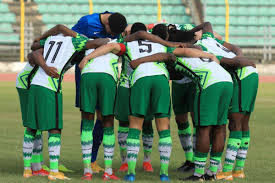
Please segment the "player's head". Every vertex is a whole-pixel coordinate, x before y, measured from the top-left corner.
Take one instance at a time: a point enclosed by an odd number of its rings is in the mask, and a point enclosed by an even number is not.
[[[194,42],[194,38],[195,34],[194,33],[190,31],[174,30],[169,30],[169,41],[180,42]]]
[[[201,39],[202,37],[202,30],[195,32],[194,35],[194,40],[196,40],[196,41]]]
[[[111,14],[108,18],[108,24],[109,25],[105,26],[106,30],[106,32],[113,35],[117,35],[123,32],[127,25],[127,23],[126,19],[122,14],[118,13],[113,13],[115,14]]]
[[[146,26],[142,23],[141,22],[137,22],[133,24],[131,28],[130,34],[132,34],[138,31],[146,31],[147,30]]]
[[[169,36],[167,26],[164,24],[159,24],[155,26],[154,27],[152,31],[152,34],[156,35],[165,40],[168,40]]]

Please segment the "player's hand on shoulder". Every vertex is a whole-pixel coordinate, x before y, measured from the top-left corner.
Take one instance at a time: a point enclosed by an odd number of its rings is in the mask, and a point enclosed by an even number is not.
[[[186,44],[181,42],[173,42],[167,41],[167,46],[170,47],[183,48],[187,47],[186,46]]]
[[[132,60],[130,63],[130,65],[132,69],[135,69],[142,63],[138,60],[140,59],[135,59],[137,60]]]
[[[44,68],[44,70],[46,73],[48,75],[53,78],[59,78],[58,70],[54,67],[48,67],[48,66]]]
[[[216,56],[214,54],[211,58],[211,60],[217,63],[218,64],[220,64],[220,62]]]
[[[34,39],[33,44],[35,42],[39,42],[40,41],[40,37],[38,37]]]

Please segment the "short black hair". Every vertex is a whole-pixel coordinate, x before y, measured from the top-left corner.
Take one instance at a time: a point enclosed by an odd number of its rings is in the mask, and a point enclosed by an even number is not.
[[[132,25],[130,34],[132,34],[138,31],[147,31],[147,30],[146,26],[142,23],[141,22],[137,22]]]
[[[152,34],[156,35],[160,37],[165,40],[167,38],[168,34],[167,26],[164,24],[159,24],[155,26],[154,27],[152,31]]]
[[[194,36],[195,36],[194,32],[189,31],[185,31],[179,30],[171,29],[167,32],[169,32],[169,41],[178,42],[190,42],[194,40]]]
[[[127,25],[127,21],[125,17],[122,14],[118,13],[114,13],[109,16],[108,21],[110,28],[111,32],[115,34],[119,34],[123,32],[125,29]]]

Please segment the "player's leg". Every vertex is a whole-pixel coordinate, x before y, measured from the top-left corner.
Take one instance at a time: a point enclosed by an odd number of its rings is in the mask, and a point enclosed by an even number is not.
[[[204,181],[205,166],[206,164],[207,159],[210,146],[210,134],[212,127],[213,126],[197,126],[196,129],[196,150],[194,154],[194,158],[195,170],[193,175],[182,180],[189,181]]]
[[[220,180],[220,179],[233,180],[232,173],[238,150],[241,144],[241,140],[242,134],[241,129],[241,125],[243,118],[243,114],[239,113],[233,113],[229,114],[229,131],[230,129],[229,138],[227,144],[227,146],[224,163],[223,167],[223,171],[218,174],[217,175],[217,179]]]
[[[98,153],[98,151],[103,139],[103,125],[102,118],[100,110],[98,110],[98,106],[97,105],[96,115],[97,113],[96,118],[97,118],[94,126],[93,133],[93,143],[91,165],[94,174],[95,173],[99,173],[100,171],[104,171],[104,169],[99,166],[96,161]]]
[[[232,77],[233,81],[233,91],[232,100],[229,112],[229,132],[230,130],[229,138],[227,143],[227,147],[225,157],[223,168],[223,171],[217,174],[217,179],[233,180],[232,172],[235,162],[238,150],[240,148],[242,135],[242,123],[244,116],[242,112],[242,97],[239,96],[241,89],[240,83],[235,76]]]
[[[84,171],[82,179],[88,180],[92,179],[92,174],[93,172],[91,166],[91,158],[93,143],[93,137],[92,132],[93,134],[94,120],[94,113],[86,112],[82,111],[82,125],[81,138],[82,154],[84,169]]]
[[[140,144],[140,135],[142,128],[142,126],[144,119],[143,117],[130,116],[129,119],[130,120],[129,129],[127,140],[127,156],[128,172],[126,176],[125,175],[124,180],[129,181],[134,181],[136,172],[135,172],[137,157],[139,152]]]
[[[194,159],[195,166],[195,170],[194,175],[189,177],[183,180],[202,181],[205,179],[204,173],[205,171],[205,166],[208,154],[210,147],[210,137],[214,134],[211,134],[213,128],[214,130],[216,125],[220,125],[219,118],[220,111],[219,113],[220,108],[223,108],[221,117],[227,116],[225,111],[227,110],[229,105],[230,100],[232,93],[232,83],[228,82],[220,82],[207,87],[207,88],[197,92],[195,97],[194,108],[194,119],[196,127],[196,149]],[[222,98],[224,93],[225,87],[229,92],[228,96],[225,101],[227,102],[225,106],[226,110],[224,110],[223,104],[223,100],[221,103],[221,96]],[[212,154],[213,159],[220,154]],[[213,163],[211,170],[215,169]],[[224,138],[222,138],[223,143],[219,141],[222,145],[224,142]],[[223,123],[226,124],[226,120],[222,120]],[[218,149],[220,148],[214,147]]]
[[[27,128],[25,128],[23,140],[23,155],[24,167],[24,171],[23,175],[26,179],[27,178],[32,176],[31,163],[33,148],[34,145],[35,131]],[[27,121],[28,107],[28,95],[29,91],[27,89],[17,88],[18,93],[19,97],[22,121],[24,126],[25,126],[25,122]]]
[[[128,172],[126,176],[125,175],[124,180],[129,181],[134,181],[136,172],[135,172],[137,157],[139,151],[140,145],[140,134],[141,132],[144,119],[144,115],[146,115],[149,108],[151,82],[148,76],[137,80],[133,85],[130,90],[130,97],[129,106],[130,114],[129,119],[130,123],[129,126],[129,130],[127,140],[127,154]]]
[[[130,89],[119,85],[117,91],[117,95],[115,109],[115,117],[119,122],[118,133],[118,137],[117,135],[120,150],[121,164],[120,168],[119,169],[120,172],[125,172],[128,170],[127,157],[127,149],[126,142],[129,130],[129,118],[128,120],[129,112],[129,103]]]
[[[112,76],[108,74],[104,73],[95,73],[98,77],[97,85],[98,87],[98,95],[99,107],[100,107],[103,118],[103,139],[104,157],[105,171],[103,176],[103,180],[118,180],[119,178],[115,176],[112,167],[112,163],[113,159],[115,142],[114,125],[114,110],[116,94],[116,83]]]
[[[196,129],[194,119],[194,112],[190,112],[190,115],[192,119],[193,129],[192,146],[193,144],[193,163],[194,161],[194,154],[196,146]]]
[[[105,172],[103,176],[103,180],[119,180],[119,178],[115,176],[112,168],[112,164],[114,153],[115,142],[114,125],[114,117],[113,115],[109,115],[107,116],[103,116],[104,127],[103,144],[104,152],[104,156]]]
[[[33,175],[38,176],[48,176],[49,172],[45,170],[42,168],[42,164],[41,160],[44,160],[40,158],[43,157],[43,148],[42,131],[37,130],[34,141],[33,152],[32,158],[31,163],[32,161],[32,167]]]
[[[153,169],[151,163],[151,155],[152,151],[153,139],[154,134],[152,124],[152,120],[150,120],[151,116],[146,116],[143,124],[142,131],[142,137],[144,153],[143,165],[143,169],[148,172],[153,172]]]
[[[92,178],[91,159],[93,142],[93,135],[92,133],[94,125],[94,117],[96,105],[97,98],[98,94],[96,85],[98,77],[93,73],[86,73],[81,76],[81,83],[80,108],[82,112],[82,125],[81,138],[82,152],[84,168],[84,173],[82,177],[82,179],[89,180],[93,179]]]
[[[151,103],[151,107],[150,109],[151,113],[155,115],[156,122],[157,128],[159,135],[159,143],[160,163],[160,180],[163,181],[169,181],[168,170],[171,153],[172,147],[172,141],[170,133],[170,119],[169,121],[171,109],[170,90],[169,83],[166,77],[162,75],[160,76],[153,76],[151,80],[152,84],[151,98],[150,103]]]
[[[127,138],[129,130],[129,122],[127,121],[119,121],[118,136],[118,141],[120,150],[121,164],[120,168],[119,169],[120,172],[126,172],[128,170],[127,157]]]
[[[58,166],[59,162],[61,145],[61,130],[59,129],[52,129],[54,130],[49,130],[48,148],[49,154],[50,168],[50,172],[48,178],[50,180],[58,180],[56,179],[65,180],[71,180],[63,174],[64,173],[59,172]]]
[[[175,117],[176,122],[178,127],[178,135],[183,149],[185,153],[186,162],[184,162],[182,166],[178,168],[178,171],[190,171],[194,169],[193,158],[193,152],[192,135],[191,128],[188,121],[188,112],[193,111],[193,107],[192,103],[194,102],[194,96],[193,91],[194,87],[191,87],[195,84],[191,83],[186,83],[180,84],[173,82],[172,83],[172,92],[173,108],[176,116]]]
[[[247,155],[248,150],[250,142],[250,138],[249,123],[250,114],[246,114],[244,118],[243,117],[242,126],[242,135],[240,147],[238,150],[236,158],[236,164],[233,173],[233,177],[239,178],[243,178],[245,177],[244,170],[243,171],[245,163],[245,162]]]
[[[218,171],[219,165],[221,163],[221,159],[224,148],[224,141],[226,134],[226,125],[216,125],[218,126],[213,126],[212,133],[212,143],[210,155],[210,165],[206,172],[205,177],[206,180],[214,180],[216,179],[216,175]]]
[[[24,132],[23,145],[23,153],[24,167],[24,171],[23,176],[26,178],[33,176],[32,174],[31,165],[32,154],[33,150],[35,134],[36,134],[36,130],[30,129],[31,128],[26,128]]]
[[[252,73],[252,74],[243,79],[241,82],[243,90],[242,93],[242,109],[246,112],[244,118],[242,122],[242,135],[241,144],[237,154],[235,168],[233,172],[233,177],[242,178],[246,177],[245,176],[244,171],[244,167],[248,149],[250,142],[250,138],[249,121],[251,112],[253,112],[258,88],[258,74],[256,73]]]
[[[179,166],[178,171],[190,171],[194,169],[193,156],[193,150],[192,137],[192,133],[191,128],[188,121],[188,113],[184,113],[186,114],[180,114],[176,115],[176,120],[178,128],[178,136],[179,136],[182,147],[185,153],[186,162],[180,167]]]
[[[169,181],[168,172],[169,163],[172,149],[172,140],[170,132],[169,125],[170,121],[168,117],[159,118],[158,119],[156,115],[156,124],[159,136],[159,144],[160,162],[160,177],[161,181]]]

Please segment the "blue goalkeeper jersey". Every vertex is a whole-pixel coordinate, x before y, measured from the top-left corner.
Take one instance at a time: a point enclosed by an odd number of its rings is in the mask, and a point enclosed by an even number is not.
[[[102,13],[95,13],[81,17],[79,21],[72,27],[72,30],[78,33],[86,36],[89,38],[116,38],[119,36],[113,36],[107,33],[104,26],[101,21],[100,14],[112,13],[114,12],[110,12],[106,11]],[[75,107],[80,107],[79,96],[80,85],[81,75],[80,70],[77,63],[75,67],[75,73],[76,93]]]
[[[91,14],[81,17],[77,23],[72,27],[72,30],[80,34],[82,34],[88,37],[89,38],[117,38],[117,36],[113,36],[107,33],[104,26],[101,21],[100,14],[105,14],[109,13],[113,14],[112,13],[107,11],[103,13],[95,13]]]

